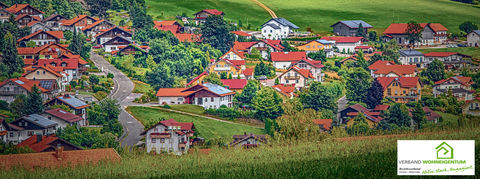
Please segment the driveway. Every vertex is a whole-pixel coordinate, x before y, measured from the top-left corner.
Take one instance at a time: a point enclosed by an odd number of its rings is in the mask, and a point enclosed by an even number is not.
[[[128,104],[131,104],[134,99],[130,97],[134,88],[133,82],[125,75],[119,70],[109,63],[104,58],[93,52],[91,54],[91,59],[95,64],[98,68],[106,73],[110,73],[114,74],[113,80],[115,84],[111,94],[108,96],[112,98],[118,100],[121,106],[121,112],[119,116],[119,121],[123,127],[124,132],[120,138],[121,146],[133,146],[137,144],[141,139],[140,133],[144,131],[144,126],[129,114],[125,109]]]

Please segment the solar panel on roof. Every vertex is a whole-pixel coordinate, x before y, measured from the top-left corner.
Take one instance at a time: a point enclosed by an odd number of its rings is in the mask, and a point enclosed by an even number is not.
[[[53,82],[51,81],[40,81],[40,84],[39,85],[43,88],[47,89],[51,89]]]
[[[24,84],[24,82],[20,80],[16,80],[15,82],[19,84]]]
[[[72,96],[70,96],[67,98],[64,96],[58,98],[60,99],[69,105],[73,107],[78,107],[87,105],[86,103]]]
[[[204,83],[206,84],[202,84],[209,89],[207,90],[209,90],[215,93],[220,95],[222,94],[231,93],[232,91],[228,89],[218,85],[209,83]]]
[[[57,123],[46,118],[40,115],[36,114],[30,114],[32,115],[24,116],[23,119],[24,119],[45,128],[52,126],[57,125]]]

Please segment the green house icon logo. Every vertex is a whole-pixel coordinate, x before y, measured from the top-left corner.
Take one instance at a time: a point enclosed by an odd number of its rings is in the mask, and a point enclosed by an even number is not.
[[[448,144],[445,142],[443,142],[435,148],[437,153],[437,159],[453,159],[453,151],[454,151],[452,147]]]

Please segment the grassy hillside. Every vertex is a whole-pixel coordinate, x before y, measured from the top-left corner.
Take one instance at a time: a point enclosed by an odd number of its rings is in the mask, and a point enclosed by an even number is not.
[[[68,168],[51,170],[38,169],[34,172],[17,168],[7,172],[0,172],[0,178],[133,178],[258,178],[399,178],[396,173],[397,149],[397,139],[425,139],[446,140],[467,139],[476,140],[475,155],[476,175],[480,175],[480,142],[480,128],[472,128],[459,131],[452,131],[435,134],[425,135],[420,134],[407,137],[393,138],[367,138],[363,141],[356,138],[342,142],[342,140],[327,140],[320,142],[299,142],[295,144],[272,145],[250,150],[234,149],[213,149],[208,155],[197,152],[193,149],[189,154],[180,157],[171,155],[151,155],[140,153],[123,153],[123,160],[119,163],[82,166],[78,166],[72,169]]]
[[[288,0],[259,0],[277,13],[277,16],[286,18],[305,30],[307,27],[311,27],[315,32],[324,33],[329,33],[331,30],[330,25],[340,20],[349,20],[360,19],[369,23],[381,32],[392,22],[407,22],[414,19],[418,22],[438,22],[443,24],[453,32],[457,32],[459,23],[468,20],[480,24],[480,8],[468,4],[456,2],[448,0],[405,0],[401,1],[381,0],[300,0],[293,1]],[[247,20],[254,28],[258,27],[270,18],[267,12],[249,0],[208,0],[204,1],[196,0],[147,0],[148,12],[156,19],[171,19],[175,16],[184,12],[191,17],[194,13],[202,9],[213,8],[226,12],[226,19],[235,21],[240,20],[246,25]]]
[[[235,124],[218,121],[213,120],[200,117],[196,117],[170,112],[165,111],[158,108],[143,107],[133,106],[129,106],[127,109],[134,117],[147,127],[147,128],[163,119],[174,119],[180,122],[193,122],[198,133],[200,137],[204,137],[206,139],[219,138],[223,138],[228,140],[232,139],[232,135],[243,134],[244,132],[258,134],[264,134],[264,130],[243,124]]]

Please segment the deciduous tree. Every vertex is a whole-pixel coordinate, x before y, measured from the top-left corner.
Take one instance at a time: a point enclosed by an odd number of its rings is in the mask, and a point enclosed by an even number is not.
[[[260,89],[252,100],[252,105],[256,111],[255,115],[259,119],[275,119],[281,115],[282,115],[283,111],[282,106],[283,100],[275,90],[269,87],[262,87],[264,88]]]
[[[425,76],[431,80],[435,82],[440,80],[445,79],[446,75],[445,68],[443,63],[437,59],[435,59],[429,64],[426,70],[422,72],[422,76]]]
[[[381,104],[381,102],[383,99],[384,90],[380,83],[376,80],[374,80],[372,84],[367,93],[367,94],[366,98],[364,102],[368,105],[368,107],[372,109],[376,107],[377,105]]]
[[[206,18],[205,22],[201,28],[202,34],[203,42],[209,44],[213,47],[219,50],[223,53],[225,53],[233,47],[234,37],[234,35],[230,33],[230,29],[229,25],[225,22],[222,16],[215,15],[211,15]]]
[[[358,67],[357,68],[349,69],[349,70],[346,74],[346,96],[349,101],[355,101],[360,102],[365,101],[365,100],[367,96],[367,92],[371,85],[372,79],[372,78],[369,73],[365,69]]]
[[[406,30],[407,36],[407,38],[409,42],[410,46],[414,46],[416,42],[419,42],[421,38],[422,34],[421,33],[423,29],[419,24],[414,21],[410,21],[407,26],[407,32]]]

